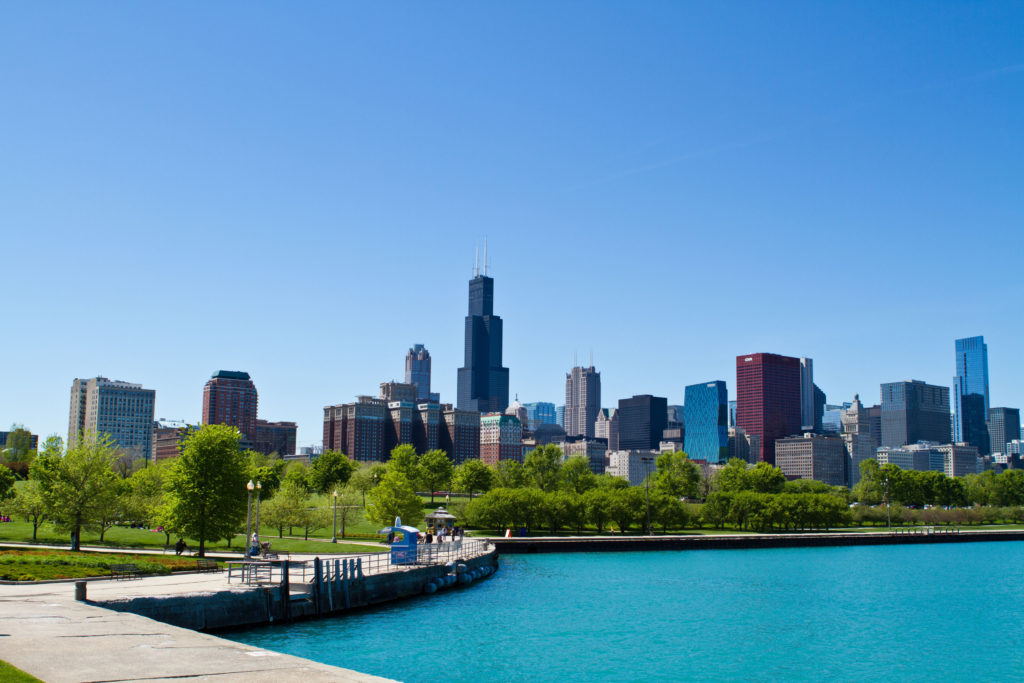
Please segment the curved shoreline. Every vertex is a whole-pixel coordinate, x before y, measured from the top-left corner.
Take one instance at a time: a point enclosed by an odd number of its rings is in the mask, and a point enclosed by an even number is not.
[[[488,539],[501,554],[601,552],[670,550],[702,550],[735,549],[899,545],[927,543],[955,543],[989,541],[1024,541],[1024,530],[947,530],[939,527],[935,533],[924,533],[922,527],[905,531],[853,532],[848,531],[760,534],[617,536],[493,538]]]

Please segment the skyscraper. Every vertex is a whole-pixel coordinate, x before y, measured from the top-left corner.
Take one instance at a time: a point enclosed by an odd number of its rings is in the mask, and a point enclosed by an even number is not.
[[[728,424],[728,404],[726,384],[723,380],[686,386],[684,392],[685,451],[691,459],[703,460],[711,464],[725,462],[728,458],[729,445]]]
[[[204,386],[202,420],[202,424],[221,424],[234,426],[241,432],[244,438],[250,441],[255,438],[258,400],[258,395],[255,385],[247,372],[221,370],[214,373]]]
[[[620,399],[618,403],[619,433],[619,449],[624,450],[658,450],[667,420],[667,399],[663,397],[656,397],[649,395],[638,395],[628,399]]]
[[[527,413],[528,424],[523,426],[531,431],[535,431],[541,424],[557,424],[556,409],[554,403],[544,402],[530,402],[522,404]]]
[[[423,344],[415,344],[408,352],[405,358],[405,383],[417,386],[416,396],[417,400],[428,400],[430,392],[431,370],[431,356]]]
[[[802,425],[800,378],[800,361],[796,358],[767,353],[736,356],[737,378],[737,426],[743,428],[747,434],[758,437],[758,447],[757,460],[774,464],[776,438],[799,434]]]
[[[1015,408],[995,407],[990,409],[988,422],[990,449],[993,453],[1007,453],[1007,444],[1014,440],[1020,439],[1020,410]]]
[[[988,432],[986,424],[989,417],[989,386],[987,348],[983,336],[955,339],[956,367],[953,390],[954,411],[953,434],[954,442],[965,442],[977,447],[981,456],[989,453]]]
[[[594,426],[601,404],[601,396],[600,373],[592,366],[588,367],[576,366],[566,375],[565,388],[565,401],[564,428],[567,436],[584,436],[588,438],[594,438]]]
[[[484,257],[484,274],[480,274],[478,268],[474,268],[474,277],[469,283],[469,299],[468,314],[465,319],[465,349],[464,366],[458,370],[457,405],[459,409],[483,412],[504,412],[509,402],[509,369],[502,366],[502,318],[493,314],[493,299],[494,279],[487,276],[486,247]]]
[[[76,446],[84,434],[108,434],[125,454],[134,460],[143,459],[148,462],[152,456],[155,390],[143,389],[142,385],[96,377],[89,379],[74,379],[71,390],[68,441],[68,448]]]
[[[943,386],[931,385],[919,380],[881,384],[881,446],[897,447],[922,441],[931,441],[942,444],[950,443],[949,389]]]
[[[809,358],[800,358],[800,390],[801,412],[801,426],[804,431],[814,431],[816,425],[815,416],[815,385],[813,379],[813,360]]]

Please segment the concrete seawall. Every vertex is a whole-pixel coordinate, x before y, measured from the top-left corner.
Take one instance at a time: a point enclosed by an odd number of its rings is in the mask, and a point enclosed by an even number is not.
[[[848,532],[769,534],[631,536],[617,537],[557,537],[489,538],[500,554],[676,550],[745,549],[766,548],[827,547],[1002,541],[1024,541],[1024,530],[973,530],[950,533],[943,529],[936,533],[924,533],[918,528],[919,533],[887,532]]]
[[[447,565],[430,565],[364,576],[354,572],[304,584],[260,586],[245,590],[206,591],[168,595],[140,596],[90,601],[94,605],[117,611],[133,613],[176,626],[201,631],[211,631],[332,615],[430,592],[426,585],[451,573]],[[482,570],[489,574],[498,568],[498,551],[493,550],[461,561],[467,571]]]

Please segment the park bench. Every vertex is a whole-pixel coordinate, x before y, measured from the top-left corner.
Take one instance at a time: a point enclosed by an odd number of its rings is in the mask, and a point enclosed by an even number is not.
[[[219,572],[220,568],[216,559],[208,558],[197,558],[196,561],[198,571],[205,572]]]
[[[138,567],[134,564],[110,564],[111,579],[130,579],[138,577]]]

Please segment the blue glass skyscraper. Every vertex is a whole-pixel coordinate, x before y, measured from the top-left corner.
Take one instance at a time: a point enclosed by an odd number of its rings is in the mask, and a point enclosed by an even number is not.
[[[956,374],[954,378],[953,395],[954,406],[953,437],[954,442],[965,442],[977,447],[981,455],[990,453],[987,423],[989,416],[989,386],[987,348],[982,335],[955,340],[956,362]]]
[[[725,381],[716,381],[686,386],[684,396],[685,450],[691,459],[704,460],[709,463],[725,462],[728,458],[728,401]]]
[[[539,426],[543,424],[557,424],[556,406],[552,403],[546,402],[533,402],[521,404],[527,410],[528,429],[535,430]]]

